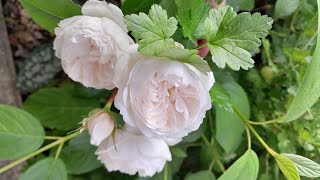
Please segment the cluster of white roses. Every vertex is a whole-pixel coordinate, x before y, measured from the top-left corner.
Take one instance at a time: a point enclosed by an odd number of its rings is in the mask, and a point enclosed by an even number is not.
[[[172,60],[153,57],[146,57],[137,52],[137,46],[128,34],[127,28],[124,22],[122,11],[116,6],[103,1],[91,0],[85,3],[82,8],[82,15],[63,20],[55,30],[56,36],[54,47],[57,56],[61,59],[63,68],[70,78],[88,87],[99,89],[109,89],[118,88],[118,92],[115,98],[115,105],[120,111],[126,124],[123,129],[114,131],[114,121],[107,112],[101,111],[88,118],[86,125],[91,135],[91,143],[98,146],[97,155],[109,171],[119,171],[130,174],[138,174],[142,176],[151,176],[163,169],[166,162],[171,160],[171,154],[168,146],[179,143],[189,133],[198,129],[204,118],[206,110],[211,109],[211,102],[209,91],[215,81],[212,72],[204,75],[191,65]]]

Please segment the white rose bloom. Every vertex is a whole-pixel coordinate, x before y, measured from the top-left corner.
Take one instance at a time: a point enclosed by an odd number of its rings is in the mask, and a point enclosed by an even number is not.
[[[97,146],[105,139],[110,136],[114,128],[114,121],[111,116],[107,113],[102,111],[100,111],[91,116],[86,119],[85,124],[86,128],[87,128],[90,135],[91,136],[90,141],[92,145],[96,145]]]
[[[133,44],[133,40],[127,35],[127,29],[123,20],[123,15],[120,9],[114,5],[103,2],[93,0],[87,2],[82,9],[84,16],[75,16],[61,21],[55,31],[56,37],[54,43],[54,48],[56,51],[56,56],[60,58],[62,62],[62,66],[67,75],[75,81],[79,82],[88,87],[91,87],[99,89],[112,89],[115,87],[113,83],[114,71],[114,64],[118,59],[126,50],[130,44]]]
[[[122,71],[120,80],[114,82],[119,89],[115,101],[115,105],[123,116],[125,122],[132,126],[137,127],[144,134],[149,137],[160,136],[167,140],[169,145],[175,144],[190,132],[197,130],[203,121],[206,111],[211,108],[211,100],[209,92],[214,82],[214,78],[212,72],[205,76],[192,66],[181,63],[177,61],[161,59],[140,58],[133,53],[121,58],[121,63],[115,65]],[[121,65],[126,64],[125,68]]]
[[[171,154],[168,146],[162,139],[158,138],[149,138],[143,135],[137,130],[128,126],[126,126],[124,130],[118,130],[115,134],[114,139],[113,137],[109,137],[100,144],[96,153],[98,155],[98,159],[104,164],[108,171],[118,171],[132,175],[137,173],[141,176],[152,176],[156,173],[162,171],[165,165],[166,161],[171,161]]]

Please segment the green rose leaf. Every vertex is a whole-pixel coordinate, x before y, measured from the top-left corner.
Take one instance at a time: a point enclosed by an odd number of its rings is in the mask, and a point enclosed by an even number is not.
[[[57,27],[58,24],[61,20],[72,17],[72,16],[81,15],[81,8],[71,0],[54,0],[56,1],[48,0],[19,0],[19,1],[22,5],[26,11],[32,18],[32,19],[45,29],[52,33],[54,32],[54,28]]]
[[[240,70],[240,68],[247,70],[254,66],[254,61],[250,52],[258,48],[261,44],[260,38],[265,38],[268,34],[268,30],[270,30],[272,26],[273,21],[270,17],[262,15],[258,13],[252,14],[245,12],[237,15],[230,6],[221,6],[216,9],[212,9],[209,14],[209,17],[205,20],[206,37],[213,61],[218,67],[223,68],[227,65],[234,70]]]
[[[278,18],[282,18],[288,16],[292,14],[296,11],[299,6],[300,1],[298,0],[277,0],[275,6],[275,17]]]
[[[254,151],[250,149],[246,151],[246,153],[239,158],[236,162],[232,164],[232,166],[228,168],[226,172],[222,174],[223,175],[217,179],[220,180],[256,180],[258,176],[259,168],[259,161],[258,157]]]
[[[67,180],[67,172],[64,164],[62,160],[50,157],[41,160],[36,163],[30,167],[20,176],[19,180],[38,180],[42,179],[51,180]]]
[[[24,109],[32,114],[39,119],[44,126],[49,128],[67,131],[76,129],[80,126],[79,124],[86,115],[92,110],[100,107],[100,103],[98,98],[78,96],[74,93],[63,88],[46,88],[40,90],[28,97],[24,104]]]
[[[288,158],[282,155],[277,154],[274,156],[279,167],[281,171],[287,179],[292,180],[300,180],[300,178],[296,167],[292,161]]]
[[[179,47],[171,37],[176,31],[178,27],[177,25],[177,21],[174,17],[168,18],[167,12],[161,6],[157,5],[153,5],[150,10],[148,15],[144,13],[139,13],[139,15],[134,14],[125,16],[125,21],[128,26],[128,28],[132,33],[135,38],[140,39],[138,48],[139,52],[147,56],[164,58],[190,64],[197,68],[201,72],[205,74],[211,70],[208,63],[199,56],[197,50],[193,50],[183,49]]]
[[[242,139],[242,134],[245,130],[243,124],[237,115],[232,111],[227,110],[222,107],[216,107],[216,138],[219,143],[227,153],[231,153],[237,149],[241,143]],[[246,93],[241,86],[234,82],[222,83],[222,87],[227,90],[227,91],[230,96],[230,102],[240,109],[249,120],[250,116],[250,106],[248,98]]]
[[[320,177],[320,165],[317,163],[305,157],[293,154],[281,154],[281,155],[286,157],[290,159],[293,162],[297,169],[300,176],[310,177],[311,178],[315,178]]]
[[[27,112],[12,106],[6,105],[0,105],[0,140],[1,144],[0,151],[0,159],[15,159],[26,155],[38,149],[42,144],[44,140],[45,135],[44,130],[39,121],[33,116]]]
[[[195,39],[200,39],[205,37],[204,24],[205,19],[206,19],[211,8],[209,4],[206,1],[202,0],[191,0],[191,2],[186,3],[185,0],[179,0],[178,2],[177,0],[178,7],[178,11],[177,18],[183,30],[184,36],[189,38],[191,40]],[[182,4],[190,4],[189,6],[185,7],[184,8]]]
[[[87,131],[86,131],[84,132],[83,132],[78,136],[73,139],[65,146],[64,147],[61,152],[60,157],[65,163],[67,170],[69,174],[81,174],[86,173],[98,168],[99,167],[103,165],[97,160],[97,156],[95,155],[96,147],[92,146],[90,143],[90,137]]]
[[[197,173],[188,174],[185,179],[186,180],[216,180],[216,178],[212,172],[207,170],[202,170],[204,171],[195,172]]]
[[[301,116],[310,109],[311,106],[319,99],[320,95],[319,91],[320,87],[320,70],[319,72],[320,66],[320,34],[318,31],[318,34],[317,45],[310,64],[306,72],[300,85],[296,95],[291,104],[285,116],[282,121],[285,122],[289,122],[295,120]],[[318,29],[320,29],[320,13],[318,13]],[[318,0],[318,7],[320,7],[320,0]]]

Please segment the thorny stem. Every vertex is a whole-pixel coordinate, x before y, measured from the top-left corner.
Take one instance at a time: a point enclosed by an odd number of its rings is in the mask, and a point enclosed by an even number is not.
[[[261,144],[262,144],[269,153],[273,156],[277,155],[277,153],[271,148],[267,145],[267,144],[261,137],[257,132],[252,126],[249,122],[249,120],[241,113],[237,107],[233,106],[234,111],[235,111],[243,122],[246,127],[250,129],[250,130]]]
[[[61,137],[61,139],[59,139],[50,144],[47,145],[30,154],[23,157],[5,166],[0,169],[0,174],[10,169],[27,160],[43,152],[63,143],[77,136],[81,132],[76,132],[64,137]]]
[[[106,106],[105,107],[106,110],[109,110],[111,107],[113,103],[115,97],[117,93],[117,89],[116,88],[112,90],[112,93],[110,97],[107,102]]]

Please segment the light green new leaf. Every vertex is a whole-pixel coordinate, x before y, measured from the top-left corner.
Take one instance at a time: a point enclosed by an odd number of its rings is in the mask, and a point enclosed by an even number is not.
[[[304,76],[301,84],[300,85],[296,95],[291,104],[285,116],[282,121],[285,122],[289,122],[295,120],[301,116],[319,99],[320,95],[320,78],[319,80],[320,74],[320,34],[318,31],[318,34],[317,45],[310,64]],[[318,19],[318,28],[320,31],[320,13],[318,13],[319,18]],[[320,7],[320,0],[318,0],[318,7]]]
[[[150,8],[153,4],[157,4],[161,2],[163,0],[138,0],[140,1],[134,0],[126,0],[121,4],[121,8],[124,14],[130,14],[142,12],[148,12]]]
[[[38,24],[45,29],[52,33],[54,32],[54,29],[61,20],[72,17],[72,16],[81,15],[81,11],[80,7],[71,0],[19,0],[19,1],[22,5],[26,11],[32,18]]]
[[[95,155],[96,147],[92,146],[90,143],[90,137],[87,131],[86,131],[84,132],[83,132],[78,136],[73,139],[65,146],[64,147],[61,152],[60,157],[65,163],[67,170],[69,174],[81,174],[89,172],[103,165],[97,160],[97,156]]]
[[[173,39],[169,38],[165,39],[142,39],[139,43],[138,51],[143,54],[147,56],[157,56],[167,50],[173,48],[177,48]]]
[[[34,117],[30,114],[20,109],[7,105],[0,105],[0,140],[1,144],[0,147],[0,159],[5,159],[5,160],[18,158],[28,154],[38,149],[42,145],[45,135],[44,130],[39,121]]]
[[[292,14],[296,11],[299,6],[300,1],[298,0],[277,0],[275,6],[275,16],[276,18],[280,18],[291,15]]]
[[[284,156],[277,154],[274,156],[279,167],[281,171],[288,180],[300,180],[300,178],[297,169],[292,161],[288,158]]]
[[[46,158],[39,161],[30,167],[20,176],[19,180],[67,180],[67,172],[64,163],[60,159],[56,159],[49,157],[51,158]]]
[[[66,131],[73,130],[81,126],[77,123],[81,122],[84,117],[92,110],[100,107],[99,99],[95,98],[86,97],[79,97],[68,91],[62,88],[47,88],[40,90],[28,97],[24,104],[24,109],[32,114],[39,119],[44,126],[53,129],[65,130]]]
[[[226,90],[217,83],[216,82],[212,88],[211,88],[209,92],[211,97],[211,101],[215,103],[221,108],[223,108],[228,111],[231,112],[233,111],[232,105],[231,101],[230,96]]]
[[[216,180],[216,178],[212,172],[207,170],[202,170],[204,171],[195,172],[197,173],[188,174],[185,179],[186,180]]]
[[[231,153],[238,148],[242,141],[242,134],[245,130],[242,122],[236,114],[232,111],[227,110],[222,107],[216,107],[216,138],[219,143],[227,153]],[[248,98],[246,93],[241,86],[234,82],[228,82],[222,85],[222,87],[227,90],[227,91],[230,96],[230,102],[240,109],[249,120],[250,116],[250,106]]]
[[[263,16],[259,13],[251,14],[246,12],[238,15],[234,12],[232,7],[228,6],[221,6],[216,9],[211,10],[208,17],[205,22],[206,38],[208,41],[208,46],[210,50],[212,57],[213,62],[215,62],[218,67],[223,68],[228,64],[231,69],[235,70],[252,68],[254,66],[254,62],[249,52],[253,51],[261,45],[261,42],[259,38],[265,38],[268,34],[268,30],[270,30],[273,22],[272,18],[267,16]]]
[[[136,38],[141,39],[153,39],[157,40],[161,39],[165,39],[169,38],[174,34],[178,27],[177,25],[178,23],[176,19],[174,17],[168,18],[167,12],[160,6],[158,5],[152,5],[148,15],[144,13],[139,13],[139,15],[134,14],[125,16],[125,21],[128,26],[128,30],[132,31],[132,35]]]
[[[158,57],[179,61],[183,63],[187,63],[192,65],[198,69],[201,72],[205,74],[211,70],[208,63],[199,56],[197,50],[182,49],[177,46],[172,38],[170,38],[175,32],[177,29],[177,20],[173,17],[168,19],[167,12],[158,5],[153,5],[150,10],[148,15],[141,13],[138,15],[134,14],[125,16],[125,21],[129,29],[134,37],[140,39],[139,43],[138,51],[147,56]]]
[[[297,169],[300,176],[310,177],[311,178],[315,178],[320,177],[320,165],[317,163],[305,157],[293,154],[280,154],[288,158],[293,162]]]
[[[204,38],[205,34],[204,27],[204,22],[207,17],[209,12],[211,8],[209,4],[206,1],[202,0],[191,0],[191,2],[187,2],[191,5],[188,7],[184,7],[178,6],[178,11],[177,18],[183,30],[184,36],[189,38],[191,40]],[[185,0],[179,0],[181,1],[176,4],[180,4],[184,3],[185,5]]]
[[[249,148],[246,153],[239,158],[232,166],[228,168],[226,172],[222,174],[223,175],[219,177],[218,180],[256,180],[258,176],[259,168],[259,162],[258,157],[254,151],[250,149]]]
[[[190,64],[196,68],[201,72],[205,74],[206,74],[211,71],[207,61],[203,60],[198,54],[198,52],[197,50],[193,50],[176,48],[172,48],[163,52],[158,55],[159,57],[163,57],[168,58],[174,60],[181,61],[179,62]]]

